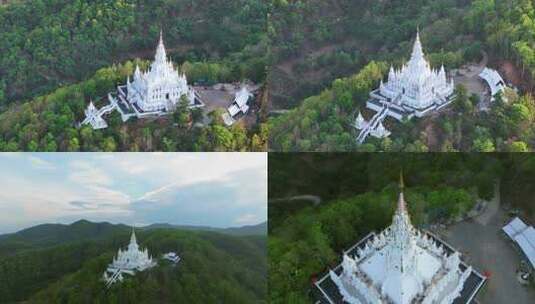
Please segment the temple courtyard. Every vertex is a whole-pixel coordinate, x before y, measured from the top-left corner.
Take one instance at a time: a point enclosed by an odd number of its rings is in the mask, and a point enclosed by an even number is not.
[[[522,253],[514,247],[510,240],[505,236],[501,229],[512,218],[500,207],[499,192],[494,199],[490,201],[484,212],[475,218],[457,223],[435,232],[443,239],[455,247],[462,251],[465,260],[483,273],[488,276],[487,284],[478,294],[476,298],[479,303],[508,304],[506,303],[525,304],[533,303],[535,297],[535,287],[521,285],[517,278],[516,271],[520,267]]]

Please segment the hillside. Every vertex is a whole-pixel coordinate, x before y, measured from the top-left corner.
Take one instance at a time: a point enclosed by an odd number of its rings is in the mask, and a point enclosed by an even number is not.
[[[267,235],[267,222],[265,222],[255,225],[248,225],[240,227],[222,228],[217,228],[201,226],[185,226],[181,225],[159,224],[154,224],[141,228],[146,230],[163,228],[170,229],[190,230],[209,231],[216,232],[226,234],[239,236],[254,235],[258,235],[263,236]]]
[[[113,91],[118,83],[122,83],[128,75],[132,75],[136,64],[146,67],[148,62],[136,60],[98,70],[93,76],[83,82],[62,87],[49,94],[37,97],[21,104],[10,105],[5,111],[0,113],[0,151],[67,151],[71,152],[80,151],[227,151],[266,151],[267,137],[267,128],[261,124],[248,128],[239,122],[228,128],[223,122],[218,111],[207,113],[209,122],[204,121],[204,115],[200,111],[184,109],[179,107],[173,115],[152,119],[133,120],[123,123],[118,112],[113,112],[108,118],[109,128],[101,130],[94,130],[89,126],[77,127],[78,123],[84,119],[84,110],[92,99],[99,107],[103,105],[109,92]],[[197,74],[199,78],[219,77],[221,70],[229,70],[222,64],[197,62],[199,63],[184,63],[183,67],[188,67],[189,74]]]
[[[5,42],[0,46],[0,105],[18,100],[34,97],[51,91],[60,86],[81,81],[100,68],[129,59],[151,57],[155,41],[160,29],[164,30],[171,53],[180,62],[187,60],[206,60],[231,56],[243,60],[242,71],[258,64],[263,66],[261,57],[247,59],[248,50],[263,41],[267,6],[261,0],[237,0],[218,2],[204,0],[198,1],[177,0],[167,1],[130,0],[120,1],[89,1],[39,0],[35,1],[11,1],[10,5],[0,7],[0,40]]]
[[[359,0],[355,1],[338,0],[328,1],[312,0],[305,3],[292,1],[277,1],[269,22],[269,32],[273,47],[274,59],[272,91],[274,108],[292,108],[299,104],[303,98],[318,94],[335,79],[352,75],[370,61],[387,61],[397,65],[405,60],[417,27],[422,29],[434,61],[451,67],[459,64],[462,56],[468,52],[469,58],[473,58],[471,48],[478,46],[472,37],[464,33],[461,20],[470,1],[439,0],[387,1]]]
[[[95,240],[104,240],[113,237],[119,238],[130,231],[132,227],[121,224],[112,224],[107,222],[95,223],[85,220],[80,220],[68,225],[62,224],[45,224],[32,227],[10,234],[0,235],[0,255],[9,255],[14,254],[20,251],[35,248],[51,247],[56,245],[84,240],[84,241]],[[217,228],[201,226],[188,226],[164,224],[154,224],[136,229],[141,230],[167,229],[197,231],[207,231],[238,236],[267,236],[267,222],[256,225],[227,228]]]
[[[275,109],[291,109],[274,113],[269,125],[271,133],[270,149],[277,151],[334,151],[441,152],[462,151],[485,152],[521,152],[535,149],[534,125],[535,117],[535,102],[532,97],[535,45],[533,39],[535,31],[531,25],[535,15],[531,2],[514,0],[497,3],[491,0],[463,1],[444,0],[394,1],[311,1],[306,4],[279,2],[279,7],[270,22],[271,26],[270,36],[274,41],[275,62],[271,79],[272,104]],[[367,120],[374,114],[365,107],[369,91],[378,86],[379,79],[385,79],[388,66],[398,67],[407,60],[418,26],[426,58],[432,67],[439,67],[442,63],[455,79],[457,96],[453,104],[434,114],[421,119],[399,122],[389,118],[384,121],[385,127],[393,133],[386,139],[368,139],[360,146],[355,143],[357,133],[351,125],[360,110]],[[465,71],[485,65],[498,70],[513,89],[507,90],[491,103],[486,94],[486,85],[476,76],[466,76]]]
[[[177,251],[183,260],[175,267],[164,261],[159,261],[159,266],[133,277],[129,277],[123,284],[117,285],[106,291],[100,277],[118,248],[125,246],[129,238],[129,228],[122,225],[98,224],[81,221],[69,226],[43,225],[22,232],[32,246],[31,250],[25,250],[12,255],[0,255],[0,287],[0,303],[25,300],[31,303],[137,303],[173,303],[185,301],[189,303],[265,303],[266,291],[266,236],[250,236],[238,237],[205,231],[188,231],[176,229],[152,229],[137,232],[138,241],[142,247],[147,247],[155,258],[166,252]],[[65,233],[72,235],[107,229],[100,239],[82,238],[67,241],[55,246],[38,246],[46,233],[61,230]]]

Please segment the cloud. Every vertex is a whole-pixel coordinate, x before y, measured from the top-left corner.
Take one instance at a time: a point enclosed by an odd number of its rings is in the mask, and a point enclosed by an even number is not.
[[[254,214],[245,214],[238,216],[234,221],[233,223],[239,225],[248,225],[257,224],[262,221],[261,220],[258,215]]]
[[[27,157],[30,162],[34,168],[38,169],[51,170],[56,169],[56,167],[55,165],[36,156],[31,155]]]
[[[262,153],[64,153],[42,154],[18,153],[7,156],[0,154],[0,181],[3,189],[0,193],[0,233],[17,230],[34,224],[54,222],[68,223],[83,218],[90,220],[128,223],[144,223],[167,222],[173,224],[207,225],[217,227],[227,227],[265,221],[267,217],[267,156]]]
[[[108,185],[112,184],[112,180],[107,173],[96,164],[86,161],[79,160],[75,160],[70,162],[70,168],[71,172],[69,176],[69,180],[82,186],[87,185]]]
[[[249,169],[236,172],[222,179],[185,185],[181,184],[171,184],[149,192],[136,201],[132,202],[131,208],[138,214],[142,214],[148,220],[163,219],[167,222],[176,224],[205,225],[224,227],[246,224],[252,224],[267,220],[267,186],[264,173],[253,169]]]

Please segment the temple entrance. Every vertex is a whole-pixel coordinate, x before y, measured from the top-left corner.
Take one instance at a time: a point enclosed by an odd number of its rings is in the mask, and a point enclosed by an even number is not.
[[[166,94],[166,99],[169,100],[169,93]]]

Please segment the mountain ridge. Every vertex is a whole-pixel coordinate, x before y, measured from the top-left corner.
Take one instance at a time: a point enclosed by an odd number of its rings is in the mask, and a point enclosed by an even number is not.
[[[14,233],[0,235],[0,255],[5,254],[13,254],[22,250],[43,247],[53,246],[75,241],[86,240],[97,240],[121,235],[127,233],[131,230],[131,226],[123,224],[114,224],[107,222],[93,222],[85,219],[81,219],[69,224],[50,224],[52,223],[41,224],[20,230]],[[194,231],[207,231],[236,236],[267,236],[267,221],[256,225],[249,225],[237,227],[220,228],[205,226],[183,225],[176,225],[165,223],[157,223],[146,226],[136,228],[137,230],[144,231],[159,229],[168,229]]]

